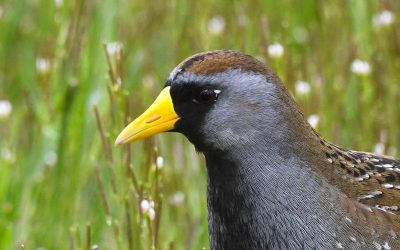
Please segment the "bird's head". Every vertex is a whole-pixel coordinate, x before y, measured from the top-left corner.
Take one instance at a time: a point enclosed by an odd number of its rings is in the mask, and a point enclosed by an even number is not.
[[[269,135],[273,139],[279,139],[285,133],[292,116],[297,114],[292,110],[297,107],[275,74],[263,63],[250,56],[234,51],[213,51],[197,54],[185,60],[172,71],[167,79],[165,87],[151,106],[140,116],[128,125],[117,138],[116,144],[125,144],[162,132],[172,131],[184,134],[196,147],[199,151],[212,150],[222,150],[234,146],[243,146],[248,142],[254,141],[261,136],[264,138]]]

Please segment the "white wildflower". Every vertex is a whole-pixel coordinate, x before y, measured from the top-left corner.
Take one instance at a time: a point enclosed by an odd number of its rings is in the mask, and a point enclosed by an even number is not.
[[[296,81],[295,86],[295,90],[297,95],[305,95],[309,94],[310,90],[311,92],[311,87],[309,83],[304,81],[298,80],[300,81]]]
[[[120,42],[109,42],[111,43],[107,43],[106,46],[107,53],[111,56],[115,56],[120,54],[123,48],[123,44]]]
[[[50,66],[50,61],[48,59],[44,58],[37,58],[36,61],[36,71],[41,74],[45,74],[49,72]]]
[[[1,155],[4,160],[9,163],[14,163],[16,159],[14,153],[8,148],[3,148],[1,151]]]
[[[218,15],[210,19],[208,23],[208,31],[212,34],[217,35],[221,34],[224,30],[225,26],[225,21],[223,17]]]
[[[184,201],[185,197],[183,192],[177,191],[179,192],[177,192],[173,195],[171,196],[169,200],[171,204],[176,206],[177,205],[181,204]]]
[[[384,10],[373,18],[373,24],[377,27],[389,26],[390,25],[394,22],[395,17],[394,15],[391,11],[385,10]]]
[[[61,7],[63,4],[63,0],[54,0],[56,8],[57,7]]]
[[[154,208],[155,204],[154,201],[150,200],[147,200],[145,199],[141,201],[140,206],[143,213],[148,215],[150,219],[150,220],[154,220],[155,216],[155,212]]]
[[[46,165],[51,166],[51,167],[56,165],[58,157],[57,156],[56,152],[52,151],[48,151],[50,152],[47,152],[44,158],[44,161]]]
[[[382,142],[378,142],[380,143],[375,144],[373,151],[376,154],[384,154],[385,150],[385,146]]]
[[[122,87],[122,80],[120,76],[117,76],[116,81],[116,87],[118,88]]]
[[[148,212],[148,211],[150,208],[150,202],[147,200],[145,199],[141,201],[140,206],[142,210],[142,212]]]
[[[312,114],[314,115],[310,115],[307,120],[308,122],[314,129],[317,128],[320,120],[319,116],[316,114]]]
[[[11,114],[12,110],[12,104],[7,100],[0,100],[0,119],[2,118],[6,118]]]
[[[164,158],[161,156],[157,156],[156,161],[156,167],[159,169],[163,168],[164,164]]]
[[[367,75],[371,72],[371,68],[368,62],[359,59],[356,59],[352,62],[351,67],[351,71],[356,74],[359,75]]]
[[[275,58],[279,58],[283,56],[284,52],[284,48],[281,44],[276,42],[268,46],[268,53],[270,57]]]
[[[155,216],[155,211],[152,207],[148,212],[150,220],[154,220]]]

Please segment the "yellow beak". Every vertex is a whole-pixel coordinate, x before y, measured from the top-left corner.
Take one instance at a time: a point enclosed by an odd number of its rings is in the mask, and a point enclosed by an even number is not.
[[[174,109],[173,104],[170,93],[170,87],[165,87],[161,92],[152,105],[141,115],[132,122],[121,132],[117,138],[115,143],[116,145],[129,143],[163,132],[171,130],[174,128],[175,124],[180,118],[176,113]]]

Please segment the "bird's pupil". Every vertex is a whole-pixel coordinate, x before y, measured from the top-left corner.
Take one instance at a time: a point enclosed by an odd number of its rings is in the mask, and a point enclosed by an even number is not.
[[[213,90],[207,89],[201,91],[196,99],[197,99],[197,101],[203,104],[209,105],[215,102],[217,98],[217,95]]]
[[[213,98],[214,94],[211,90],[205,90],[201,92],[200,95],[201,99],[205,101],[209,100]]]

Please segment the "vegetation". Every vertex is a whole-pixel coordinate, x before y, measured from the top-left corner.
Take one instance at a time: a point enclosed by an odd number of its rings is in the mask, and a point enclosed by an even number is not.
[[[122,128],[149,105],[161,89],[168,74],[177,63],[195,52],[217,49],[241,50],[266,62],[274,69],[292,92],[305,114],[324,137],[345,147],[399,156],[400,137],[399,86],[400,58],[400,2],[385,0],[314,1],[310,0],[254,1],[118,0],[54,0],[1,0],[0,6],[0,249],[89,249],[98,247],[104,249],[197,249],[208,248],[205,163],[182,135],[165,134],[125,147],[114,147],[113,142]]]

